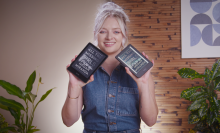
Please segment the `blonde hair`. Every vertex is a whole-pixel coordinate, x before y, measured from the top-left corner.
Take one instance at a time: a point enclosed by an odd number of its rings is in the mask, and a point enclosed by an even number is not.
[[[95,19],[94,33],[94,45],[98,46],[98,36],[97,36],[106,18],[111,16],[116,18],[116,19],[118,22],[120,27],[123,34],[123,38],[122,43],[123,48],[127,45],[128,41],[127,33],[126,35],[128,28],[127,30],[126,22],[130,22],[128,17],[122,8],[116,4],[112,2],[108,2],[104,4],[98,9],[98,12]]]

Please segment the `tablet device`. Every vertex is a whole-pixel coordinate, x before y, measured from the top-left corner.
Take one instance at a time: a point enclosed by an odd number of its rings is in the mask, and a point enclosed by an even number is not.
[[[88,43],[86,46],[80,53],[76,58],[70,65],[67,69],[77,77],[81,80],[86,83],[89,79],[91,75],[95,72],[106,59],[109,56],[107,55],[91,43]]]
[[[125,48],[115,57],[124,67],[128,67],[133,74],[138,78],[139,78],[149,70],[153,65],[154,64],[150,61],[144,56],[134,47],[130,44]]]

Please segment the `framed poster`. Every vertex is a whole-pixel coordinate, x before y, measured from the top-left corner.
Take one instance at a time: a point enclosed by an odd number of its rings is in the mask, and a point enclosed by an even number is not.
[[[181,0],[181,32],[182,58],[205,58],[216,57],[220,57],[220,0]]]

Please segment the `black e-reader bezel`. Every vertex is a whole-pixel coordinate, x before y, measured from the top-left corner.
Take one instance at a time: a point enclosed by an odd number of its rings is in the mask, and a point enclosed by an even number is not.
[[[153,65],[153,63],[140,53],[135,47],[130,44],[125,48],[115,57],[115,58],[123,65],[121,66],[128,67],[131,72],[138,78],[139,78],[147,72]],[[129,49],[133,49],[131,50],[137,54],[135,55],[137,55],[145,61],[148,63],[146,64],[137,72],[135,71],[123,61],[120,57],[123,53],[124,55],[124,51],[125,52]]]
[[[95,73],[95,72],[107,58],[109,56],[107,55],[91,43],[88,43],[85,47],[76,58],[70,65],[67,69],[77,77],[85,83],[89,80],[91,75]],[[88,53],[89,48],[91,48],[91,46],[94,51],[95,49],[95,52],[99,52],[97,53],[104,56],[100,58],[102,58],[103,59],[99,59],[98,62],[96,60],[95,63],[98,63],[94,66],[96,66],[92,71],[91,70],[87,76],[86,77],[84,73],[82,73],[84,72],[76,69],[78,68],[74,68],[74,65],[76,65],[80,63],[79,59],[83,56],[85,56],[86,51]],[[94,63],[94,59],[93,62]]]

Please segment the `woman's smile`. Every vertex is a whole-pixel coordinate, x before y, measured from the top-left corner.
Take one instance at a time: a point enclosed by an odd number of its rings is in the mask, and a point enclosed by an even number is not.
[[[114,42],[104,42],[104,44],[106,47],[110,47],[114,45],[116,43]]]

